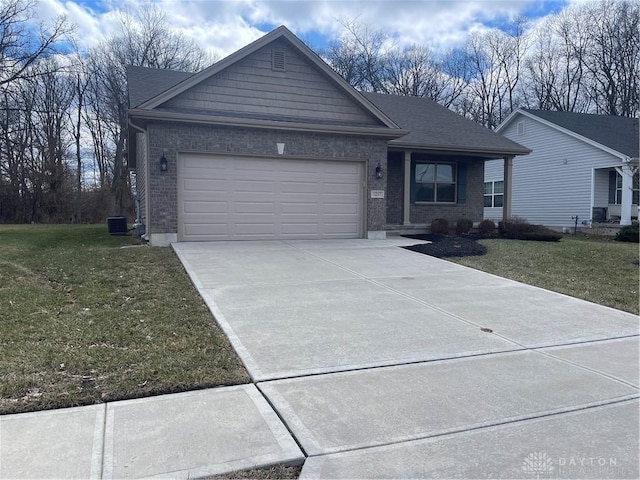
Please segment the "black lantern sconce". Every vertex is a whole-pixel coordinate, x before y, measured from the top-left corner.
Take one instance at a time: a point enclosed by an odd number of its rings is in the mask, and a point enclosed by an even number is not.
[[[160,171],[163,172],[167,172],[168,170],[168,161],[165,156],[164,151],[159,161]]]
[[[378,163],[376,168],[375,171],[375,175],[376,179],[381,179],[383,178],[383,174],[382,167],[380,163]]]

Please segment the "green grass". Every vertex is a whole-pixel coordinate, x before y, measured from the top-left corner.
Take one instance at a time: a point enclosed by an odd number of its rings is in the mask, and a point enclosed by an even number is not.
[[[522,282],[633,313],[639,314],[639,267],[632,262],[638,261],[639,255],[638,245],[594,238],[566,236],[558,242],[545,242],[496,239],[480,240],[481,244],[487,247],[488,252],[485,256],[448,259],[457,263]]]
[[[0,413],[11,413],[90,404],[107,401],[249,382],[249,377],[229,343],[190,282],[179,261],[171,249],[137,246],[135,237],[113,237],[108,235],[106,225],[91,226],[49,225],[0,226]]]

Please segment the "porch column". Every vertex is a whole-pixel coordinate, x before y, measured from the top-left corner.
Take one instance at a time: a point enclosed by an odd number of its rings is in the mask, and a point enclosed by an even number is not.
[[[503,197],[503,221],[506,221],[512,217],[512,212],[511,208],[512,200],[512,176],[513,156],[505,156],[504,159],[503,186],[504,190]]]
[[[403,202],[403,225],[410,225],[410,197],[411,175],[411,151],[404,151],[404,178],[403,191],[404,195]]]
[[[624,162],[621,169],[615,169],[622,175],[622,183],[621,214],[620,225],[631,225],[631,210],[633,186],[633,172],[628,163]]]

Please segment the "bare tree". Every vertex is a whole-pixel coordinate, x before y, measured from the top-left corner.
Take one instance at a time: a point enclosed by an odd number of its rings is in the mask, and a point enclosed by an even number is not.
[[[18,79],[38,74],[37,70],[30,70],[29,67],[41,57],[56,53],[58,41],[71,31],[64,17],[57,17],[49,27],[41,24],[39,30],[35,35],[30,29],[29,22],[34,16],[33,9],[35,5],[35,0],[1,0],[0,5],[0,87]]]
[[[581,59],[588,39],[585,33],[586,26],[580,22],[574,22],[573,17],[565,13],[550,17],[532,34],[530,51],[525,61],[525,73],[523,83],[523,100],[526,107],[547,110],[582,112],[588,111],[590,103],[585,86],[586,79]]]
[[[610,115],[633,116],[640,112],[639,100],[640,78],[640,3],[636,0],[602,0],[598,3],[585,5],[585,16],[589,22],[592,41],[582,57],[584,67],[589,73],[589,91],[596,105],[597,112]]]
[[[372,27],[354,20],[343,20],[339,21],[345,32],[339,41],[331,43],[320,55],[350,84],[356,88],[363,91],[384,92],[385,72],[385,63],[384,59],[388,51],[394,45],[388,45],[389,38],[385,33]]]
[[[164,12],[156,6],[144,6],[136,12],[134,16],[123,16],[121,20],[121,33],[102,44],[91,52],[87,63],[91,80],[88,89],[85,105],[88,110],[87,117],[94,143],[94,147],[101,169],[101,178],[105,183],[109,182],[113,200],[112,213],[120,213],[131,209],[132,202],[128,170],[125,161],[126,144],[128,96],[126,82],[126,66],[130,65],[189,71],[195,71],[203,67],[209,59],[206,53],[191,40],[181,34],[172,32]],[[106,158],[109,154],[108,165]]]
[[[516,97],[521,76],[521,68],[526,49],[523,37],[523,24],[520,20],[513,25],[511,34],[498,30],[492,30],[485,32],[475,32],[470,35],[467,41],[466,49],[471,70],[471,79],[468,86],[467,97],[462,104],[466,105],[467,113],[472,115],[473,119],[489,128],[495,128],[510,113],[518,106],[520,99]],[[470,104],[475,102],[479,104],[475,107]]]
[[[73,83],[75,103],[75,111],[69,111],[69,116],[72,123],[73,123],[72,134],[75,146],[76,174],[76,191],[73,218],[73,223],[81,223],[82,217],[83,162],[82,148],[83,136],[83,112],[85,104],[86,91],[89,85],[89,78],[84,60],[80,54],[76,44],[76,59],[73,70],[70,74]]]

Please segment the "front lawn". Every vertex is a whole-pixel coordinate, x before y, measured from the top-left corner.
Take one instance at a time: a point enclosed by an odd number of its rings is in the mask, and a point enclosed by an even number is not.
[[[637,263],[639,258],[638,244],[566,235],[560,242],[547,242],[494,239],[479,240],[479,243],[487,248],[487,254],[483,256],[452,258],[448,260],[504,277],[633,313],[639,314],[639,268]]]
[[[0,413],[12,413],[71,406],[248,382],[249,378],[239,359],[194,288],[172,250],[140,246],[134,237],[110,237],[105,226],[36,225],[18,226],[0,225]]]

